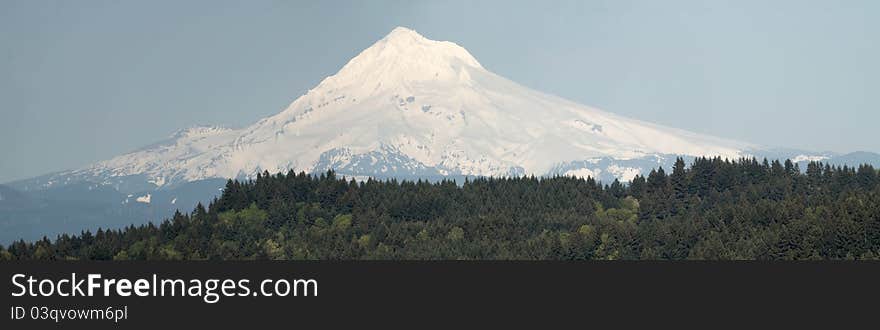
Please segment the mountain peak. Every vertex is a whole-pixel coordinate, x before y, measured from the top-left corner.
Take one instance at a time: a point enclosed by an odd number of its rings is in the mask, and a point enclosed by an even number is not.
[[[431,40],[411,29],[404,27],[398,27],[353,58],[334,75],[324,80],[316,89],[333,90],[346,87],[356,86],[368,95],[381,91],[395,88],[414,82],[439,81],[454,81],[459,82],[470,79],[469,71],[485,71],[478,61],[464,48],[452,42]]]
[[[429,40],[414,30],[402,26],[398,26],[392,30],[389,34],[382,38],[390,42],[396,42],[427,41]]]
[[[368,58],[372,55],[381,58],[387,59],[391,58],[396,61],[429,63],[440,66],[457,65],[465,65],[482,69],[481,65],[466,49],[452,42],[431,40],[423,36],[414,30],[400,26],[395,28],[383,38],[365,50],[353,60],[363,57]]]

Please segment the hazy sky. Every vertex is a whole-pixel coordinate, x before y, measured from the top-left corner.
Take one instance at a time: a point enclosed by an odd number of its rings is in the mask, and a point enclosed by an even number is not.
[[[277,112],[396,26],[407,26],[432,39],[454,41],[469,50],[487,69],[527,86],[616,113],[679,128],[766,145],[846,152],[860,150],[880,152],[880,60],[880,1],[620,1],[349,1],[82,1],[0,0],[0,182],[83,166],[158,141],[180,128],[201,124],[243,126]]]

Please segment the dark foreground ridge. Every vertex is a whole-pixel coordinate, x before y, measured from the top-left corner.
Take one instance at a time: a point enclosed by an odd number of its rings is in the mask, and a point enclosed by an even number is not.
[[[88,260],[167,259],[532,259],[544,260],[569,259],[880,259],[880,174],[868,164],[855,168],[810,163],[804,173],[791,162],[697,158],[689,169],[680,158],[669,175],[661,168],[626,185],[615,182],[607,186],[590,179],[560,177],[478,178],[460,184],[450,181],[349,181],[330,172],[315,177],[304,173],[264,174],[249,182],[229,181],[222,195],[205,208],[201,204],[190,214],[179,213],[157,226],[152,224],[58,238],[53,242],[47,239],[31,243],[20,241],[0,250],[0,259]]]

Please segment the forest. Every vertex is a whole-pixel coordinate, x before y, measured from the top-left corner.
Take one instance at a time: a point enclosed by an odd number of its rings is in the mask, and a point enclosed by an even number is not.
[[[604,184],[589,178],[545,177],[473,178],[463,182],[443,181],[351,180],[331,171],[317,175],[298,173],[261,174],[251,181],[228,180],[223,193],[206,206],[200,204],[190,213],[179,212],[158,224],[130,226],[120,230],[100,230],[30,242],[19,241],[0,248],[0,260],[339,260],[683,260],[799,260],[880,259],[880,175],[872,166],[846,167],[812,162],[803,170],[789,160],[783,162],[752,159],[696,158],[689,167],[679,158],[668,174],[662,167],[624,184],[616,181]]]

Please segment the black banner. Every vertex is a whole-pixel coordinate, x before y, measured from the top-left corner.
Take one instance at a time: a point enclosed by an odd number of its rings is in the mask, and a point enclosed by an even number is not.
[[[838,326],[876,314],[880,263],[819,262],[815,263],[623,262],[319,262],[0,262],[3,284],[3,330],[53,327],[78,328],[180,328],[185,326],[230,328],[263,327],[296,328],[302,326],[325,328],[356,326],[371,328],[391,326],[411,328],[438,327],[470,328],[478,325],[556,328],[571,324],[583,329],[601,323],[622,327],[631,325],[686,324],[757,326],[772,321],[779,325],[801,324]],[[97,284],[89,297],[89,280]],[[165,279],[164,295],[159,287]]]

